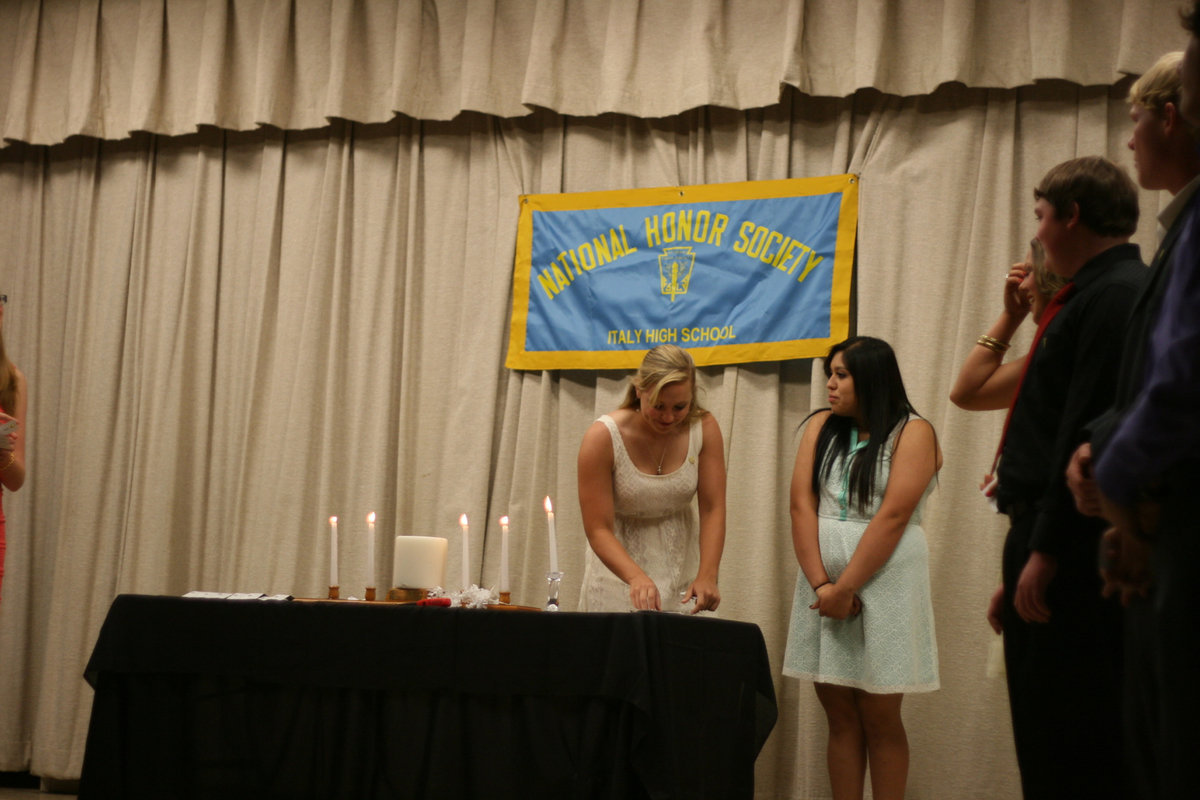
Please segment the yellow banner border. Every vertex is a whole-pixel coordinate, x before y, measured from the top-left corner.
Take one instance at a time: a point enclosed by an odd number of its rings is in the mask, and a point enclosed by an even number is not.
[[[528,298],[532,268],[533,212],[645,207],[684,203],[751,200],[841,193],[830,302],[830,338],[740,344],[685,347],[699,366],[745,363],[824,356],[832,346],[849,336],[849,309],[857,228],[859,176],[853,173],[829,176],[641,189],[549,194],[521,195],[514,266],[512,315],[506,368],[521,370],[603,369],[637,369],[648,350],[600,351],[596,350],[527,352],[524,348],[528,318]]]

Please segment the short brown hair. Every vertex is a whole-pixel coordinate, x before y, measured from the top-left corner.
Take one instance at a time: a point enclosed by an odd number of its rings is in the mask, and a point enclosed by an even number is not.
[[[1090,156],[1064,162],[1050,169],[1034,191],[1034,199],[1044,199],[1053,209],[1057,217],[1070,215],[1072,203],[1078,205],[1081,222],[1094,233],[1103,236],[1130,236],[1135,232],[1139,216],[1137,189],[1126,171],[1105,158]]]

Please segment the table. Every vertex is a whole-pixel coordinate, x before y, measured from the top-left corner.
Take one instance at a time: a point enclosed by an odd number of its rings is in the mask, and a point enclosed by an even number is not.
[[[455,609],[345,602],[244,601],[122,595],[112,604],[85,672],[95,692],[81,781],[80,800],[199,798],[348,798],[720,798],[752,798],[754,761],[777,718],[775,695],[762,631],[748,623],[656,613],[597,614]]]

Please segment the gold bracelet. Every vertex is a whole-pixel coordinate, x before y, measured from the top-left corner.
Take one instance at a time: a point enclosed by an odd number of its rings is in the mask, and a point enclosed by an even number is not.
[[[985,334],[980,336],[976,341],[977,344],[997,353],[1004,353],[1010,346],[1010,344]]]
[[[0,472],[2,472],[12,465],[15,460],[15,451],[9,449],[8,454],[8,459],[0,468]]]

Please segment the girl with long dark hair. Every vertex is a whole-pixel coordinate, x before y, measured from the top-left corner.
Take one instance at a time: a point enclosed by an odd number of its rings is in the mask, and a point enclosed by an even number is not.
[[[834,799],[862,798],[868,762],[875,800],[903,797],[908,767],[908,744],[900,713],[903,693],[937,690],[939,683],[925,536],[919,524],[923,501],[932,487],[942,460],[933,427],[915,413],[906,394],[893,350],[885,341],[869,337],[854,337],[834,346],[825,360],[830,408],[810,414],[797,454],[791,488],[792,539],[801,570],[797,580],[783,671],[786,675],[813,681],[830,726],[827,759]]]

